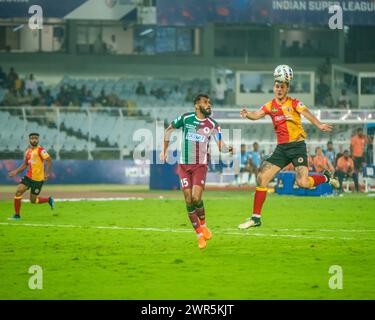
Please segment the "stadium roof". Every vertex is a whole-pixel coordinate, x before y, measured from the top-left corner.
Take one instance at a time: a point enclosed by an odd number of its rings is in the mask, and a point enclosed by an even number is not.
[[[126,4],[114,2],[106,1],[89,0],[84,3],[68,14],[64,19],[71,20],[120,20],[124,19],[127,15],[133,15],[134,11],[136,10],[136,6],[132,4]]]

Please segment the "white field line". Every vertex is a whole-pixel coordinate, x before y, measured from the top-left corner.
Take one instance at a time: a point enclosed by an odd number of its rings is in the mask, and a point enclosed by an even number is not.
[[[9,223],[0,223],[0,226],[17,226],[30,227],[53,228],[66,228],[93,229],[116,230],[139,231],[164,232],[183,233],[193,233],[192,229],[182,229],[160,228],[142,228],[132,227],[110,226],[90,226],[68,225],[45,224]],[[356,238],[344,237],[336,237],[314,236],[309,236],[294,234],[285,234],[281,235],[277,234],[270,234],[250,232],[243,231],[245,232],[217,232],[214,234],[223,235],[229,235],[250,236],[259,237],[292,238],[308,239],[329,240],[357,240]]]
[[[60,198],[54,199],[56,203],[57,202],[71,202],[90,201],[98,202],[113,201],[135,201],[133,200],[139,201],[143,201],[144,199],[145,198],[137,197],[120,197],[116,198]],[[21,201],[23,202],[30,202],[29,198],[24,200]]]
[[[278,232],[278,231],[282,232],[286,231],[287,232],[291,231],[302,232],[338,232],[359,233],[370,233],[375,232],[375,229],[318,229],[298,228],[270,228],[266,230],[269,231],[274,231]],[[238,229],[232,228],[226,228],[225,231],[238,231]]]

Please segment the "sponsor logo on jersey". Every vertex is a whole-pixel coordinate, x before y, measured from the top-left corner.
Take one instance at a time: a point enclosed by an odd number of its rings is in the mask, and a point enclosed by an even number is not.
[[[185,127],[188,129],[194,129],[195,131],[196,127],[197,126],[190,124],[185,124]]]
[[[278,115],[280,116],[276,116],[275,119],[274,117],[275,121],[280,122],[286,120],[286,117],[283,115]]]
[[[277,113],[278,111],[279,110],[275,107],[272,107],[271,112],[273,113]]]
[[[197,142],[202,142],[202,143],[206,141],[206,137],[205,136],[190,132],[188,132],[186,138],[187,140]]]

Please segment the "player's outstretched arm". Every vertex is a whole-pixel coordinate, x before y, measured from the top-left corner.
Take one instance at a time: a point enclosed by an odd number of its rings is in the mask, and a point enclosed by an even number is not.
[[[321,123],[307,108],[306,109],[300,112],[303,116],[307,119],[320,130],[324,132],[331,132],[333,128],[332,125],[328,124]]]
[[[45,174],[45,181],[47,181],[49,177],[51,171],[52,165],[52,161],[51,157],[49,157],[46,159],[47,163]]]
[[[241,119],[242,118],[252,120],[258,120],[264,117],[265,117],[266,114],[264,110],[261,109],[257,111],[249,111],[245,108],[243,108],[240,112]]]
[[[14,170],[9,172],[8,175],[9,173],[9,177],[13,177],[17,175],[19,173],[26,169],[27,165],[26,163],[23,163],[20,167]]]
[[[163,149],[161,153],[160,154],[160,160],[164,162],[166,161],[167,155],[167,150],[169,145],[170,139],[172,132],[176,129],[171,125],[165,130],[164,134]]]

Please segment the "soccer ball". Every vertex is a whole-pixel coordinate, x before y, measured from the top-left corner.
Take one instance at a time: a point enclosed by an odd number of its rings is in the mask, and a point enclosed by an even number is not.
[[[278,66],[277,66],[274,72],[274,75],[275,81],[284,82],[290,82],[293,78],[293,72],[292,68],[287,65],[280,65]]]

